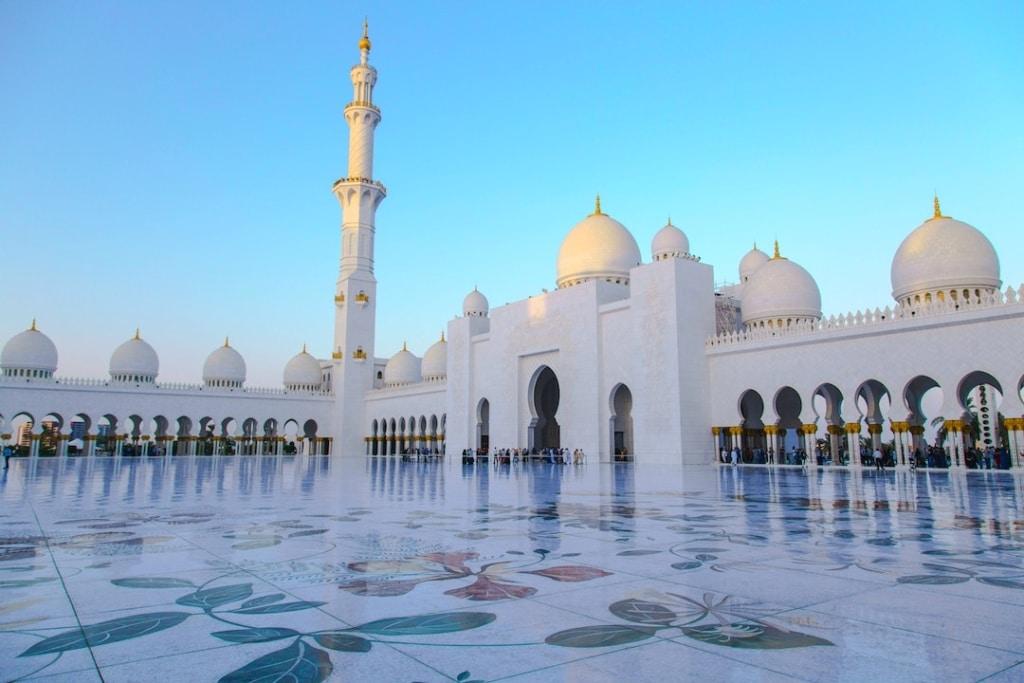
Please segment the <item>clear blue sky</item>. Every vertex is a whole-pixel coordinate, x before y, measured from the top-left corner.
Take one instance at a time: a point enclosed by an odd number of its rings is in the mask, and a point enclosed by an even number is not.
[[[34,315],[59,346],[61,375],[104,376],[111,350],[139,326],[160,354],[162,379],[198,381],[204,356],[228,334],[248,361],[250,383],[278,385],[283,364],[305,342],[321,357],[330,353],[340,211],[329,187],[345,170],[346,130],[340,109],[352,97],[348,78],[364,14],[370,17],[382,121],[378,129],[376,173],[390,191],[377,216],[378,355],[391,355],[405,339],[421,355],[475,284],[498,306],[554,286],[556,249],[565,233],[591,210],[594,192],[601,191],[605,210],[631,228],[647,258],[650,239],[669,213],[719,279],[734,279],[737,261],[755,239],[766,247],[777,236],[785,254],[807,267],[819,282],[826,314],[890,303],[889,260],[903,237],[930,214],[933,189],[938,191],[946,213],[982,228],[1001,254],[1004,283],[1024,282],[1024,4],[1017,2],[907,3],[517,3],[47,2],[0,2],[0,339],[24,329]]]

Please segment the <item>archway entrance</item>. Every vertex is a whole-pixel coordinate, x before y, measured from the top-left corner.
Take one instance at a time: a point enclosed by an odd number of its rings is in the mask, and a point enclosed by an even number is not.
[[[533,416],[529,426],[529,445],[531,449],[560,448],[560,428],[555,416],[559,405],[560,392],[557,378],[552,370],[546,366],[542,366],[535,374],[531,383],[530,400],[531,412]]]
[[[484,398],[479,401],[477,412],[477,453],[485,453],[489,452],[489,403],[488,399]]]
[[[620,384],[612,391],[611,402],[611,427],[610,442],[612,450],[612,454],[618,458],[633,457],[633,427],[631,415],[632,405],[632,396],[628,386]]]

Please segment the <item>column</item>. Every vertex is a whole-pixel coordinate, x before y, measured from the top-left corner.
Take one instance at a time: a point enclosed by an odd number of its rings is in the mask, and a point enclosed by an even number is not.
[[[115,435],[115,440],[114,455],[119,458],[122,455],[123,445],[125,437],[124,435]]]
[[[87,457],[91,457],[95,455],[96,435],[92,434],[87,434],[83,436],[83,445],[84,453]]]
[[[806,454],[807,463],[816,467],[817,463],[815,452],[817,441],[817,423],[805,423],[801,425],[801,430],[804,436],[804,441],[803,448]]]
[[[894,438],[894,454],[895,466],[898,468],[905,468],[907,464],[905,445],[902,437],[903,433],[903,425],[904,423],[890,419],[890,425]]]
[[[717,464],[721,464],[721,451],[720,440],[721,428],[713,426],[711,429],[713,440],[713,452],[714,462]]]
[[[1005,418],[1004,423],[1008,433],[1008,442],[1007,447],[1009,451],[1010,457],[1011,468],[1017,470],[1024,468],[1024,459],[1021,452],[1024,445],[1024,418]]]
[[[57,456],[62,458],[67,457],[70,435],[61,433],[57,437],[58,440],[57,445]]]
[[[881,450],[881,434],[883,430],[883,425],[879,423],[868,423],[867,427],[870,438],[872,452],[876,449]]]
[[[844,430],[846,434],[846,438],[849,462],[849,466],[854,469],[859,469],[862,467],[859,436],[861,429],[861,424],[858,420],[857,422],[848,422],[844,424]]]
[[[841,445],[841,441],[840,437],[843,432],[841,425],[829,424],[827,427],[830,453],[833,465],[838,465],[840,456]]]

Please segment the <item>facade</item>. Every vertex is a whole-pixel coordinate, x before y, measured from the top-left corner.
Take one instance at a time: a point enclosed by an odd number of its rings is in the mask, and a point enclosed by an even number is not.
[[[415,449],[454,453],[467,449],[566,447],[606,458],[621,455],[650,462],[719,463],[722,451],[738,449],[758,463],[763,452],[779,463],[794,449],[828,453],[830,462],[859,468],[861,449],[891,444],[893,461],[906,468],[911,453],[939,441],[954,468],[967,466],[967,450],[976,444],[1005,447],[1015,468],[1023,468],[1024,432],[1024,289],[1002,289],[997,252],[978,229],[943,215],[936,197],[931,217],[910,233],[892,260],[892,306],[824,319],[820,293],[811,273],[783,255],[777,242],[771,256],[755,247],[740,260],[736,284],[716,286],[713,269],[694,255],[687,236],[669,221],[654,237],[646,261],[629,229],[603,211],[598,197],[593,211],[569,231],[557,255],[556,289],[494,309],[475,288],[463,301],[463,315],[448,322],[444,333],[420,358],[406,348],[387,358],[376,356],[375,212],[388,191],[373,175],[374,134],[382,112],[373,102],[377,73],[369,60],[371,43],[364,26],[359,63],[352,67],[353,100],[344,108],[350,133],[347,174],[332,185],[342,212],[339,275],[334,293],[335,324],[331,358],[317,359],[304,349],[285,365],[282,388],[262,389],[245,386],[245,360],[226,340],[205,361],[202,385],[159,383],[159,356],[138,333],[115,350],[106,379],[72,379],[57,375],[57,348],[35,325],[8,341],[0,358],[0,436],[7,445],[25,440],[29,453],[257,453],[303,452],[345,455],[392,455]]]

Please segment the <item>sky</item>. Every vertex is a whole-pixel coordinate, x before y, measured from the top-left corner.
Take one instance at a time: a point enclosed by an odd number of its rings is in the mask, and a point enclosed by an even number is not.
[[[783,254],[807,268],[819,283],[826,315],[891,304],[890,261],[902,238],[931,214],[933,192],[940,196],[944,213],[981,228],[1000,253],[1004,286],[1024,283],[1024,2],[901,3],[321,2],[8,2],[0,13],[0,341],[28,327],[34,316],[60,350],[59,375],[104,377],[111,351],[139,328],[161,357],[160,380],[199,382],[204,358],[228,336],[247,361],[249,385],[279,386],[284,363],[305,344],[321,358],[331,353],[341,211],[329,188],[346,170],[347,132],[341,109],[352,97],[349,77],[364,16],[369,18],[382,121],[377,130],[375,172],[390,192],[376,215],[377,356],[391,356],[405,341],[421,355],[477,285],[494,307],[554,288],[556,252],[564,235],[591,211],[598,191],[605,211],[630,228],[647,259],[652,235],[671,217],[719,281],[735,281],[738,259],[756,242],[766,249],[778,238]]]

